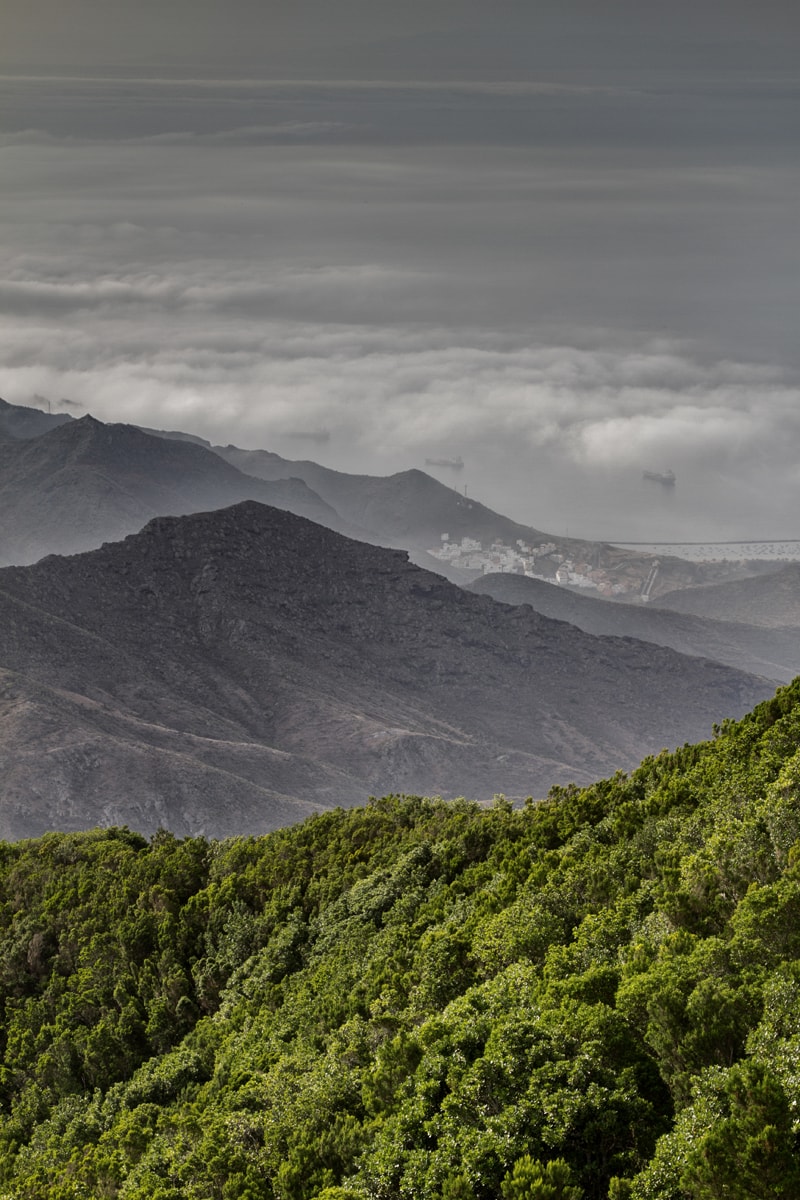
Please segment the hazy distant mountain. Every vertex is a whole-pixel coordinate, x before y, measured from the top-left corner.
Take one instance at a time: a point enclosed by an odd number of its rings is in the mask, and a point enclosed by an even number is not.
[[[86,549],[134,530],[155,514],[176,514],[226,505],[246,497],[287,508],[366,541],[408,549],[416,563],[463,584],[476,575],[428,554],[445,533],[450,540],[475,539],[487,548],[496,540],[512,547],[518,540],[535,545],[548,541],[559,554],[540,559],[540,569],[553,575],[562,557],[586,570],[599,569],[637,594],[648,578],[653,562],[651,555],[584,540],[557,538],[503,516],[417,469],[384,477],[341,473],[308,461],[290,461],[268,451],[215,446],[194,435],[176,431],[136,430],[150,441],[133,444],[134,427],[104,426],[88,417],[82,420],[6,405],[10,434],[0,422],[0,497],[6,516],[4,533],[0,534],[0,562],[27,562],[51,551],[64,552]],[[729,575],[730,569],[695,565],[676,558],[662,558],[651,595],[696,583]],[[74,438],[83,447],[79,458],[71,437],[45,441],[46,451],[32,442],[54,437],[53,423],[82,429]],[[90,452],[85,447],[87,423],[94,430]],[[101,428],[117,429],[115,446]],[[163,451],[163,442],[179,448],[170,455]],[[223,475],[220,459],[227,463],[228,473]]]
[[[486,542],[502,538],[513,544],[517,538],[547,540],[549,535],[504,517],[420,470],[412,469],[385,476],[346,473],[328,468],[309,460],[288,460],[268,450],[245,450],[233,445],[219,446],[180,431],[147,431],[169,439],[198,441],[243,472],[268,481],[300,477],[344,518],[364,532],[371,539],[423,552],[439,545],[442,533],[446,532],[452,540],[467,536]],[[424,564],[441,573],[447,572],[447,565],[427,556]],[[582,547],[591,547],[592,543],[575,542]],[[465,576],[463,572],[454,571],[456,577]]]
[[[0,564],[32,562],[48,553],[72,553],[99,546],[103,541],[119,539],[136,530],[157,514],[179,514],[227,506],[248,497],[300,513],[334,528],[344,528],[339,516],[298,478],[269,483],[245,475],[202,446],[150,436],[133,426],[105,425],[88,416],[78,420],[68,418],[57,427],[28,441],[0,441]]]
[[[314,806],[357,803],[370,793],[406,791],[491,797],[492,792],[542,795],[552,782],[587,781],[637,762],[643,754],[707,734],[713,722],[742,713],[773,690],[765,682],[709,662],[629,640],[595,638],[563,623],[475,596],[409,564],[404,553],[360,544],[289,513],[248,502],[220,512],[153,520],[141,533],[93,552],[0,571],[0,837],[117,822],[147,831],[162,824],[179,833],[202,830],[214,835],[263,830],[297,819]]]
[[[767,575],[696,588],[689,591],[673,591],[659,597],[659,606],[678,612],[689,613],[721,620],[746,622],[767,628],[786,627],[800,629],[800,564],[789,564]]]
[[[443,533],[453,542],[468,536],[487,547],[497,540],[513,547],[519,538],[529,544],[556,543],[557,551],[575,561],[606,569],[614,580],[633,582],[635,595],[647,579],[654,561],[653,554],[580,539],[564,538],[515,522],[419,470],[408,470],[388,476],[355,475],[333,470],[307,460],[288,460],[267,450],[244,450],[232,445],[214,446],[203,443],[244,472],[270,481],[294,476],[302,479],[343,517],[364,532],[358,534],[370,540],[409,549],[415,562],[463,584],[475,579],[475,572],[465,572],[425,553],[440,545]],[[747,574],[749,569],[732,564],[700,564],[662,554],[651,591],[651,599],[672,588],[693,586],[708,580]],[[542,558],[540,568],[555,575],[557,561]],[[190,435],[168,431],[162,437],[197,440]]]
[[[653,556],[581,539],[555,538],[550,534],[511,520],[416,468],[385,476],[342,473],[307,460],[288,460],[267,450],[244,450],[233,445],[210,446],[217,454],[246,473],[267,480],[300,477],[343,517],[357,527],[365,540],[408,549],[414,562],[463,585],[475,578],[475,571],[464,571],[427,553],[440,545],[443,533],[453,542],[468,536],[487,546],[497,540],[513,546],[519,539],[533,545],[555,541],[564,553],[597,566],[629,566],[642,582],[647,576]],[[670,580],[669,587],[690,585],[703,573],[696,565],[678,559],[664,558],[657,590]],[[192,436],[172,431],[160,436],[182,439]]]
[[[389,476],[375,476],[340,472],[308,460],[288,460],[268,450],[245,450],[233,445],[217,446],[204,439],[179,431],[162,431],[147,429],[148,433],[168,439],[200,443],[245,473],[267,481],[301,478],[359,531],[358,536],[368,542],[407,549],[417,564],[462,584],[473,580],[476,572],[460,570],[432,556],[428,551],[439,546],[443,531],[453,539],[467,536],[488,542],[502,538],[513,542],[518,538],[548,540],[548,535],[510,520],[419,470],[408,470]]]
[[[485,575],[468,586],[469,590],[509,604],[527,604],[543,615],[568,622],[591,634],[632,637],[670,647],[683,654],[711,658],[736,668],[786,683],[800,673],[800,641],[796,629],[781,627],[770,628],[686,615],[656,607],[621,604],[584,595],[542,580],[507,573]]]
[[[59,413],[48,413],[36,408],[12,405],[0,398],[0,439],[4,433],[12,438],[22,440],[37,437],[51,429],[67,423],[73,419],[69,414]]]
[[[442,532],[447,532],[452,540],[467,536],[486,541],[503,536],[512,543],[516,538],[547,540],[547,535],[503,516],[419,470],[408,470],[387,476],[354,475],[333,470],[310,461],[291,461],[264,450],[249,451],[227,446],[212,449],[241,470],[264,479],[276,480],[294,475],[303,479],[345,518],[364,528],[398,539],[412,540],[421,546],[438,546]]]
[[[620,583],[635,596],[647,580],[653,597],[671,589],[747,572],[747,568],[693,563],[663,556],[652,578],[653,558],[647,554],[586,540],[558,538],[505,517],[416,469],[385,477],[345,474],[309,461],[291,461],[264,450],[248,451],[232,446],[212,447],[204,439],[178,431],[160,432],[119,425],[105,426],[89,417],[77,421],[66,415],[8,405],[0,407],[0,496],[5,520],[0,535],[0,563],[31,561],[49,552],[76,552],[131,533],[154,515],[183,513],[224,506],[247,497],[274,504],[364,540],[408,549],[416,563],[463,584],[476,575],[428,554],[445,533],[452,542],[466,537],[482,543],[486,551],[495,540],[513,547],[518,540],[534,545],[549,541],[553,553],[537,559],[537,568],[554,576],[560,562],[581,572],[599,571],[607,583]]]

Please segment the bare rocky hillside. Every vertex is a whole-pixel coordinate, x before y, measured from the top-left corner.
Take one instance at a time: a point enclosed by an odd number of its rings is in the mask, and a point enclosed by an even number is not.
[[[409,791],[490,798],[493,792],[542,795],[553,782],[589,781],[634,764],[645,754],[709,735],[713,723],[743,713],[772,692],[771,684],[728,668],[628,639],[599,639],[559,622],[470,593],[410,564],[405,554],[354,542],[293,514],[248,501],[224,511],[153,520],[142,532],[93,552],[0,570],[0,837],[115,823],[216,835],[262,831],[297,819],[314,808],[362,802],[369,793]]]

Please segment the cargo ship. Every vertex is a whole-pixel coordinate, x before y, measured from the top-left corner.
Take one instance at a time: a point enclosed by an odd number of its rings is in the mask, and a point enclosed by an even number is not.
[[[672,469],[662,473],[645,470],[642,477],[645,480],[658,483],[665,487],[674,487],[676,482],[676,477]]]

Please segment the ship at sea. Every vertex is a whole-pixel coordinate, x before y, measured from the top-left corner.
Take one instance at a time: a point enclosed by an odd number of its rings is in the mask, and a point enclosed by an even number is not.
[[[461,470],[464,466],[463,458],[459,456],[451,459],[445,458],[425,458],[426,465],[457,470]]]
[[[671,469],[661,473],[647,470],[643,471],[643,478],[644,480],[658,483],[665,487],[674,487],[676,482],[676,476]]]

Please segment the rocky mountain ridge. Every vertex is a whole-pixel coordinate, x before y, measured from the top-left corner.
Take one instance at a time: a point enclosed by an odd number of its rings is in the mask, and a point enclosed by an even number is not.
[[[312,809],[361,802],[371,793],[406,791],[477,796],[543,794],[552,783],[589,780],[631,766],[646,754],[708,733],[713,722],[742,713],[773,690],[768,683],[718,665],[626,639],[598,639],[558,622],[472,594],[410,564],[405,554],[352,541],[293,514],[247,501],[224,511],[152,520],[142,532],[93,552],[0,570],[0,747],[4,768],[0,791],[0,836],[19,837],[49,829],[123,823],[147,832],[163,824],[177,833],[254,833],[296,820]]]

